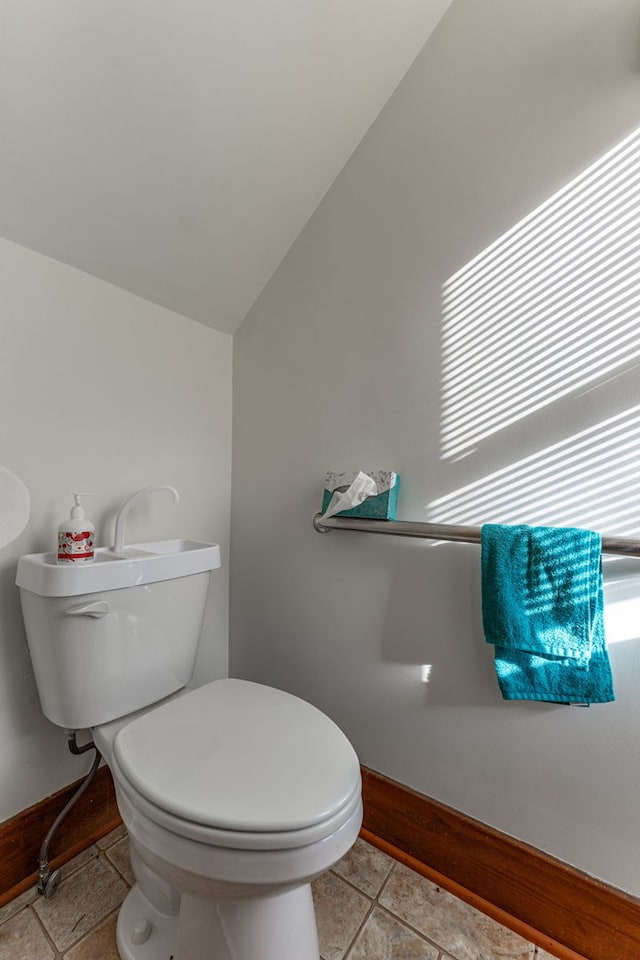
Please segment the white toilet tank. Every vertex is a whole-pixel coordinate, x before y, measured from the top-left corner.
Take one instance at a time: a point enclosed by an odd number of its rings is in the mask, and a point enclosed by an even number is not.
[[[56,564],[55,554],[36,554],[20,558],[16,580],[19,587],[27,638],[43,712],[53,722],[70,730],[95,726],[125,715],[157,701],[186,685],[193,673],[211,569],[221,565],[218,545],[179,541],[133,545],[129,557],[115,557],[105,548],[96,551],[96,561],[77,567]]]

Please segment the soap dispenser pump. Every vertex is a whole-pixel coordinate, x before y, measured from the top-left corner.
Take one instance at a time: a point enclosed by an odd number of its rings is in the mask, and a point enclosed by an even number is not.
[[[69,518],[62,521],[58,528],[58,539],[57,562],[62,563],[84,563],[94,561],[95,525],[85,518],[85,511],[80,502],[80,496],[91,496],[92,494],[86,494],[73,493],[74,505],[71,509]]]

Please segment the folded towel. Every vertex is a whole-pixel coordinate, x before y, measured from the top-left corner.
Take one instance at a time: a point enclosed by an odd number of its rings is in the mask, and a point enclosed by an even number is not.
[[[608,702],[615,699],[604,633],[600,535],[587,530],[486,524],[482,529],[482,602],[483,624],[487,641],[495,645],[495,663],[498,680],[504,699],[526,699],[566,703]]]

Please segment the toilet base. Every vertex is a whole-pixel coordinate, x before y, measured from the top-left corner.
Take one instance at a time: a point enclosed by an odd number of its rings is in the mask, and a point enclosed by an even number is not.
[[[125,898],[118,915],[116,935],[117,948],[122,960],[157,960],[172,957],[177,960],[178,916],[162,914],[150,904],[136,883]],[[147,931],[143,929],[146,921],[150,926],[149,936],[141,942],[133,942],[141,939]]]
[[[245,896],[224,901],[200,898],[183,892],[179,915],[164,915],[151,905],[136,884],[128,894],[119,913],[117,927],[117,946],[122,960],[193,960],[277,960],[320,960],[311,887],[307,884],[270,896]]]

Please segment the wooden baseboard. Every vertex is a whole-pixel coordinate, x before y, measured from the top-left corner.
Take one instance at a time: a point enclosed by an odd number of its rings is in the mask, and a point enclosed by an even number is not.
[[[637,960],[640,956],[640,901],[583,873],[535,849],[373,771],[363,768],[364,837],[429,878],[563,960]]]
[[[363,768],[364,838],[562,960],[637,960],[640,956],[640,901],[596,880],[547,855],[373,771]],[[40,846],[53,821],[78,786],[80,780],[0,824],[0,907],[36,882]],[[51,867],[55,869],[121,824],[110,771],[103,765],[56,835],[49,853]]]
[[[0,824],[0,907],[37,882],[40,847],[53,822],[80,784],[80,780],[21,812],[14,817]],[[56,869],[116,827],[122,822],[117,808],[112,779],[107,766],[101,766],[88,787],[74,806],[54,837],[49,852],[50,867]]]

